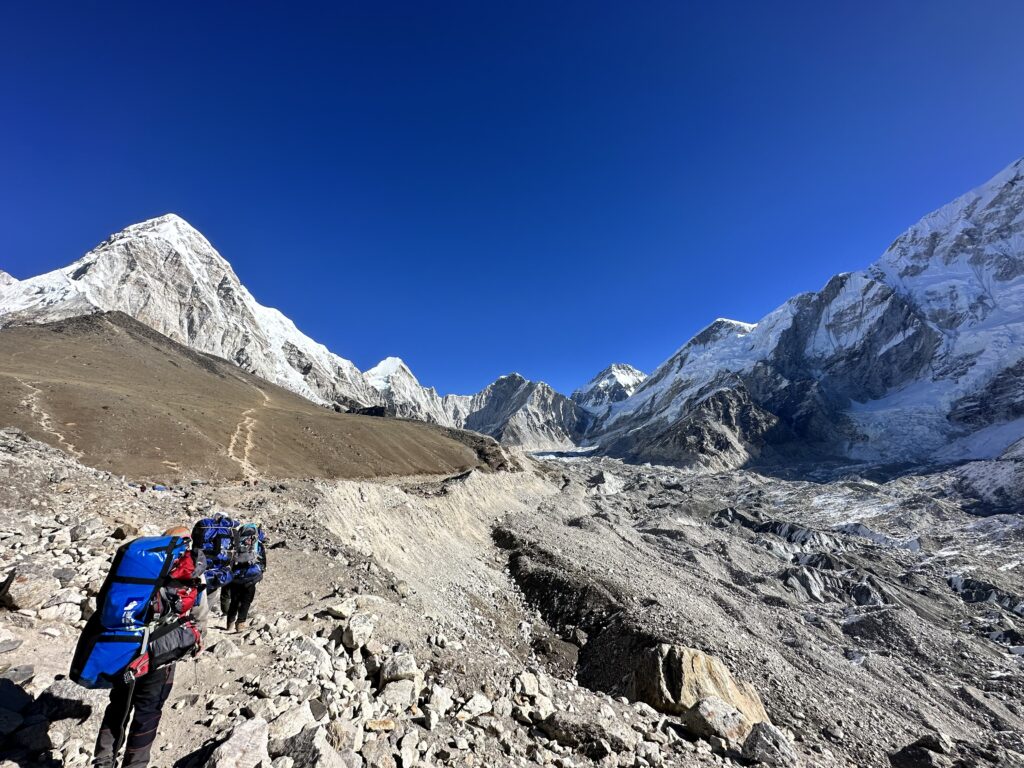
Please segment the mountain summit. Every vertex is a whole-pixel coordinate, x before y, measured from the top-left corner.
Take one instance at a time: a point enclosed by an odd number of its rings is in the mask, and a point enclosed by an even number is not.
[[[628,364],[615,363],[604,369],[585,385],[573,393],[572,400],[585,410],[597,412],[611,404],[628,398],[647,377],[644,373]]]
[[[377,402],[376,392],[369,387],[354,364],[334,354],[299,331],[292,321],[276,310],[260,305],[241,283],[229,264],[200,233],[177,214],[169,214],[126,227],[67,267],[0,288],[0,326],[28,322],[46,322],[99,311],[122,311],[174,340],[199,350],[233,361],[245,370],[320,403],[365,404]]]

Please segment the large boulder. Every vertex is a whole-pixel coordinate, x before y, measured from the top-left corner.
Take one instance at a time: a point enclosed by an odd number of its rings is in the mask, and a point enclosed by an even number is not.
[[[799,759],[785,735],[775,726],[765,722],[754,724],[743,745],[742,755],[749,760],[774,768],[796,768],[799,764]]]
[[[742,744],[752,726],[745,716],[732,706],[718,697],[710,696],[699,701],[683,715],[683,722],[687,729],[695,736],[711,740],[714,736],[734,745]]]
[[[932,733],[922,737],[889,756],[889,760],[893,768],[948,768],[953,765],[953,758],[956,752],[956,746],[949,737],[941,733]]]
[[[578,750],[594,759],[600,759],[606,756],[608,748],[617,753],[632,750],[638,745],[640,738],[637,733],[618,720],[602,720],[598,717],[585,714],[556,711],[539,724],[540,729],[550,738],[562,745]]]
[[[325,729],[316,724],[305,729],[294,736],[282,742],[279,754],[288,756],[294,761],[293,768],[348,768],[351,764],[349,757],[345,757],[332,746]]]
[[[216,748],[206,764],[206,768],[256,768],[270,765],[270,756],[268,752],[269,729],[267,721],[261,718],[254,718],[235,727],[228,739]]]
[[[26,566],[19,566],[7,574],[0,583],[0,600],[5,606],[14,610],[28,609],[32,610],[39,609],[61,590],[61,582],[41,568]]]
[[[309,726],[313,725],[316,721],[308,701],[299,706],[289,709],[270,722],[269,733],[272,740],[291,738]]]
[[[684,715],[702,699],[717,698],[741,713],[749,725],[771,721],[757,692],[749,683],[735,680],[726,665],[718,658],[695,649],[677,645],[660,644],[641,653],[637,659],[625,692],[629,698],[646,703],[658,710],[667,714]]]
[[[354,651],[364,646],[369,640],[373,632],[375,623],[372,616],[364,613],[356,613],[350,617],[348,624],[344,630],[342,638],[345,648],[350,651]]]

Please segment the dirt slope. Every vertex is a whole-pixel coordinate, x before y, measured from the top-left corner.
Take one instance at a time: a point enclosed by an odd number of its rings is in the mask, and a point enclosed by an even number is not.
[[[187,349],[121,313],[106,313],[36,326],[13,327],[0,331],[0,426],[16,426],[92,466],[139,479],[169,483],[191,478],[236,479],[255,476],[349,478],[454,473],[479,465],[478,452],[449,433],[421,423],[334,413],[272,384],[243,372],[230,362]]]

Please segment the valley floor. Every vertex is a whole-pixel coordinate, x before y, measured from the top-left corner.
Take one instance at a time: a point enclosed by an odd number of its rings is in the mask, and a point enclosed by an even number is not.
[[[1024,519],[1015,515],[969,516],[950,476],[906,477],[882,485],[856,478],[825,484],[785,481],[748,473],[699,474],[588,457],[523,459],[524,470],[391,479],[195,482],[164,492],[144,491],[11,429],[0,432],[0,576],[15,573],[0,619],[0,765],[87,765],[105,697],[64,680],[83,615],[119,542],[112,534],[154,533],[219,507],[266,525],[271,543],[269,571],[258,592],[251,630],[228,636],[213,618],[204,654],[181,664],[154,755],[156,766],[235,765],[242,742],[276,765],[412,766],[417,765],[698,766],[747,764],[825,766],[1024,766],[1024,640],[1017,628],[1024,611]],[[769,717],[779,744],[743,747],[754,721]],[[686,696],[711,690],[727,704],[724,712],[701,711]],[[899,751],[929,733],[931,746]]]

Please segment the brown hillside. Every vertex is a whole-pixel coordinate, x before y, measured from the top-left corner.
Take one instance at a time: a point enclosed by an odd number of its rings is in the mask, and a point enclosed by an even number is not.
[[[0,426],[13,426],[79,457],[84,463],[133,478],[169,482],[193,478],[235,479],[252,476],[364,478],[397,475],[453,473],[478,465],[477,452],[455,434],[421,423],[335,413],[243,371],[225,360],[190,350],[121,313],[104,313],[43,325],[15,327],[0,330]]]

